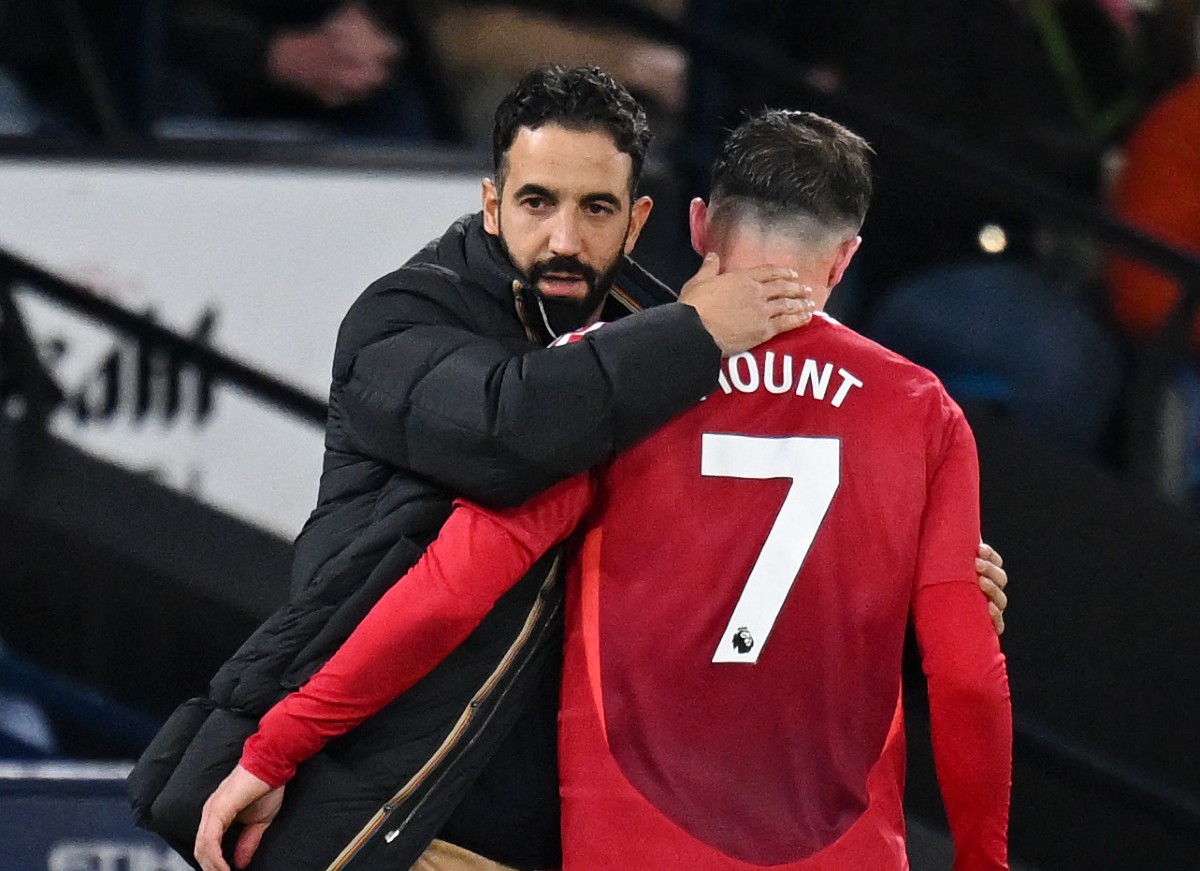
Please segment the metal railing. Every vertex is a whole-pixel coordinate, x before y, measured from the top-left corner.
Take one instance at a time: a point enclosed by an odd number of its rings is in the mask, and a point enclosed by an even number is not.
[[[190,337],[185,336],[142,315],[128,310],[83,288],[8,252],[0,250],[0,303],[3,307],[3,324],[6,337],[2,349],[7,377],[11,383],[7,390],[21,392],[21,379],[28,390],[30,379],[51,377],[41,369],[12,298],[13,291],[20,287],[102,323],[134,340],[148,353],[165,354],[182,365],[190,365],[202,371],[207,379],[224,383],[309,423],[323,426],[326,413],[326,402]],[[47,388],[43,385],[39,390],[44,395]]]

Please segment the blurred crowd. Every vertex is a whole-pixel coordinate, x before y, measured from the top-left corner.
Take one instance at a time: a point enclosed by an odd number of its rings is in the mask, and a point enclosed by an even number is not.
[[[742,111],[767,105],[812,107],[838,118],[843,105],[878,151],[878,192],[863,251],[835,299],[839,317],[938,372],[962,401],[992,406],[1065,447],[1120,464],[1128,453],[1120,425],[1130,399],[1129,372],[1178,307],[1182,292],[1176,277],[1102,247],[1087,234],[988,191],[948,178],[944,166],[913,161],[909,126],[982,155],[1057,190],[1081,197],[1155,237],[1200,255],[1200,76],[1197,64],[1198,0],[847,0],[841,3],[704,0],[509,2],[375,0],[0,0],[0,133],[112,144],[183,137],[485,146],[496,100],[527,68],[547,62],[601,65],[629,86],[649,107],[661,165],[672,168],[681,195],[703,195],[712,142]],[[1191,353],[1173,361],[1168,390],[1177,410],[1166,436],[1177,446],[1176,496],[1184,502],[1200,491],[1200,334],[1198,325]],[[639,26],[638,12],[654,14],[711,49],[690,54],[665,34]],[[752,61],[785,61],[797,76],[780,83]],[[751,63],[731,63],[720,47],[736,47]]]
[[[0,4],[0,113],[6,132],[47,133],[61,136],[114,138],[141,135],[171,135],[173,123],[190,122],[186,130],[236,134],[238,121],[245,135],[458,142],[487,136],[494,95],[504,92],[525,69],[543,62],[598,63],[624,79],[652,104],[674,112],[681,102],[685,63],[681,50],[604,22],[583,3],[519,4],[459,0],[164,0],[3,0]],[[685,0],[654,0],[643,5],[674,19],[682,14]]]

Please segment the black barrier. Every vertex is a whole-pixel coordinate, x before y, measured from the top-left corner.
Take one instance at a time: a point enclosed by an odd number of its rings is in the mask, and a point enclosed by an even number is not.
[[[123,782],[130,766],[117,764],[44,763],[22,764],[0,763],[0,871],[81,871],[85,869],[118,869],[135,871],[188,871],[192,867],[154,835],[133,827]]]

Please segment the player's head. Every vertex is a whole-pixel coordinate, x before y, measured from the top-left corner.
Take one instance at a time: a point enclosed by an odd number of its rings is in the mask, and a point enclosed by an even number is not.
[[[597,312],[623,255],[632,249],[651,208],[650,200],[635,194],[651,137],[644,110],[628,91],[595,67],[567,68],[550,66],[529,71],[497,107],[493,136],[494,179],[483,182],[484,229],[500,238],[511,260],[535,288],[541,305],[550,308],[558,331],[579,327]]]
[[[709,204],[693,200],[691,215],[692,243],[701,254],[712,250],[721,255],[724,270],[768,263],[796,267],[805,281],[813,285],[821,304],[841,276],[861,241],[858,235],[866,214],[872,190],[871,148],[864,139],[836,122],[807,111],[768,110],[749,117],[728,135],[714,164]]]

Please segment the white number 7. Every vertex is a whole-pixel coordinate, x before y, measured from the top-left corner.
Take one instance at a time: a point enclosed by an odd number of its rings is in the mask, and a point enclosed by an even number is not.
[[[705,433],[702,438],[701,475],[753,479],[790,478],[791,483],[711,661],[756,663],[840,484],[840,440],[833,438],[793,437],[776,438],[741,435]]]

